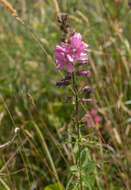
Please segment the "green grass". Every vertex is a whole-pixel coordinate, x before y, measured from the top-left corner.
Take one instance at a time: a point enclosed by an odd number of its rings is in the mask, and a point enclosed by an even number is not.
[[[40,46],[26,27],[16,20],[6,7],[0,2],[0,103],[0,132],[1,130],[0,144],[7,142],[13,135],[15,127],[19,127],[20,131],[13,143],[4,149],[0,149],[0,190],[34,190],[32,189],[42,190],[48,185],[55,184],[59,182],[65,187],[72,180],[75,184],[69,185],[69,189],[76,185],[77,179],[72,179],[70,170],[75,173],[75,161],[74,157],[77,153],[77,149],[76,145],[67,143],[71,141],[72,124],[71,121],[73,108],[71,104],[64,101],[65,97],[71,94],[70,89],[64,88],[57,89],[55,83],[60,80],[61,76],[55,69],[54,50],[56,44],[60,44],[61,33],[57,21],[55,7],[52,0],[40,1],[19,1],[11,0],[12,7],[17,10],[18,14],[25,22],[32,32],[39,40],[45,51]],[[84,138],[84,154],[83,160],[85,171],[84,181],[87,181],[88,185],[87,190],[131,190],[131,184],[130,180],[131,176],[131,117],[131,64],[131,37],[130,33],[131,29],[130,20],[131,14],[131,10],[127,5],[127,1],[123,1],[116,3],[112,0],[108,1],[100,0],[71,0],[58,1],[61,12],[65,12],[69,14],[69,18],[72,30],[74,28],[83,35],[83,39],[88,43],[91,50],[89,58],[89,67],[91,71],[91,76],[87,79],[83,78],[83,84],[89,84],[92,88],[92,102],[85,106],[86,110],[94,107],[98,109],[103,119],[100,129],[103,139],[104,160],[102,161],[99,152],[98,137],[94,128],[88,128],[86,125],[82,127],[82,131]],[[81,118],[86,112],[81,108]],[[104,170],[103,172],[101,161],[104,165]],[[56,185],[51,188],[58,189]],[[75,142],[75,136],[72,140]]]

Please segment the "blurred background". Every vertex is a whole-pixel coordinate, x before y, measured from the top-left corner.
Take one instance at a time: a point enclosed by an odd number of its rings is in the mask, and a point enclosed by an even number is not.
[[[71,139],[72,114],[73,106],[71,103],[66,101],[66,96],[71,96],[71,90],[66,87],[57,88],[55,83],[62,78],[60,73],[56,71],[54,52],[55,46],[60,43],[61,34],[59,24],[57,21],[57,4],[61,12],[67,13],[71,28],[79,32],[83,35],[83,40],[88,43],[91,50],[89,54],[89,62],[88,67],[91,72],[91,76],[82,78],[82,84],[90,85],[92,90],[90,97],[94,100],[90,103],[87,103],[84,110],[82,108],[80,115],[83,116],[85,112],[92,108],[96,108],[99,112],[102,118],[100,129],[102,135],[104,147],[104,172],[101,168],[99,164],[92,165],[90,160],[100,161],[97,132],[92,128],[88,128],[86,124],[82,127],[83,136],[85,134],[85,142],[88,149],[88,154],[86,159],[87,165],[87,180],[89,180],[89,190],[130,190],[131,188],[131,88],[131,7],[127,0],[65,0],[10,0],[11,5],[17,12],[19,16],[25,23],[25,26],[16,19],[5,5],[0,0],[0,129],[1,133],[0,138],[0,145],[10,140],[14,134],[14,128],[19,127],[20,131],[14,142],[5,148],[0,149],[0,190],[58,190],[56,183],[60,181],[62,190],[66,186],[70,178],[70,171],[75,163],[73,148],[73,144],[68,143]]]

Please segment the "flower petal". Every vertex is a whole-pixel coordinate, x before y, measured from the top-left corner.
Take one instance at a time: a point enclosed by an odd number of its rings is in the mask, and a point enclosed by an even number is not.
[[[72,64],[70,62],[67,66],[68,70],[68,72],[74,72],[74,68]]]

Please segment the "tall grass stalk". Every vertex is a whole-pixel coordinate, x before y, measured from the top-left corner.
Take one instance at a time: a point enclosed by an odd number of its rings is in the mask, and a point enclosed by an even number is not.
[[[1,177],[0,180],[0,181],[3,186],[4,186],[5,190],[11,190],[9,187]]]
[[[43,136],[37,124],[33,122],[33,124],[36,130],[39,135],[42,142],[44,148],[47,156],[50,162],[52,169],[54,173],[54,175],[56,179],[56,180],[59,184],[60,182],[55,166],[53,160],[49,151],[47,145]]]

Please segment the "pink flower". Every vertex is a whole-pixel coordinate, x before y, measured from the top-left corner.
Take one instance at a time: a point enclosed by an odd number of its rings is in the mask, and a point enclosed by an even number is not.
[[[56,46],[55,53],[56,64],[58,65],[56,69],[59,70],[60,70],[65,66],[67,65],[68,69],[68,72],[73,72],[74,70],[74,66],[73,68],[72,61],[73,61],[70,56],[71,55],[66,54],[68,53],[66,52],[68,47],[67,48],[65,43],[61,43],[63,44],[60,46]]]
[[[84,64],[88,61],[88,57],[87,53],[88,51],[87,49],[88,45],[82,41],[82,37],[80,33],[78,33],[74,32],[73,36],[68,39],[68,43],[66,43],[62,42],[60,47],[58,44],[55,49],[55,57],[57,66],[56,70],[60,70],[64,68],[63,67],[67,66],[68,73],[69,72],[74,72],[75,68],[74,67],[74,62],[79,61],[82,65],[82,63]]]
[[[88,122],[88,126],[91,127],[91,126],[95,125],[95,123],[93,119],[91,117],[90,120]]]
[[[97,110],[96,109],[92,109],[91,112],[92,115],[96,115],[97,114]]]
[[[118,3],[122,0],[114,0],[116,4],[117,3]]]
[[[88,124],[88,126],[92,126],[96,124],[94,123],[97,123],[101,121],[103,119],[98,115],[97,114],[97,110],[96,109],[92,109],[90,112],[86,113],[82,119],[80,120],[83,122],[87,122]]]
[[[91,72],[87,71],[79,71],[78,70],[77,75],[87,75]]]
[[[84,117],[82,117],[81,121],[84,122],[86,122],[88,120],[89,116],[88,112],[87,114],[84,115]]]
[[[96,115],[94,119],[96,122],[100,122],[101,121],[101,117],[97,115],[97,117]]]

